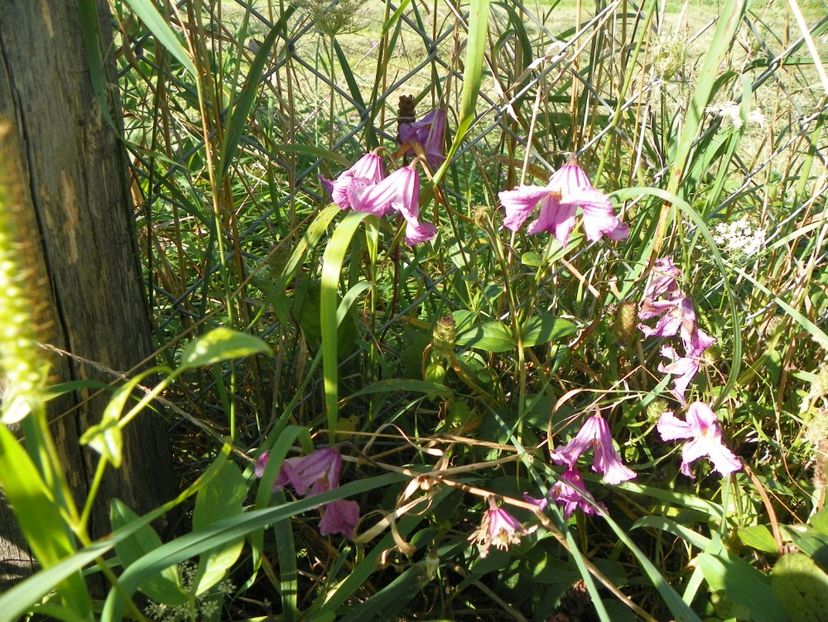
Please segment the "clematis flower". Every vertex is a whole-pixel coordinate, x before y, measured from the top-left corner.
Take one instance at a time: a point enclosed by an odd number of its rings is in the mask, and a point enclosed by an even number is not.
[[[315,451],[307,456],[295,457],[283,461],[274,489],[280,490],[289,484],[293,487],[298,496],[313,496],[332,489],[338,487],[342,466],[342,459],[338,450],[334,448],[324,448]],[[257,477],[262,477],[269,455],[267,451],[257,459],[255,473]]]
[[[574,226],[577,208],[581,206],[585,233],[588,240],[595,241],[603,235],[614,240],[626,239],[630,230],[616,215],[607,196],[594,188],[582,168],[575,162],[569,162],[552,175],[546,187],[520,186],[514,189],[500,192],[499,197],[506,213],[503,224],[512,231],[519,230],[532,213],[536,205],[540,205],[538,217],[528,226],[527,231],[531,236],[543,231],[554,234],[561,244],[565,247]]]
[[[644,290],[644,299],[653,301],[661,297],[672,299],[683,296],[679,288],[678,282],[681,275],[680,269],[674,263],[671,257],[658,258],[653,265],[649,280]]]
[[[596,414],[587,420],[576,435],[567,445],[552,452],[551,457],[555,463],[565,465],[571,470],[581,455],[591,447],[593,451],[592,471],[603,474],[603,481],[610,484],[616,484],[635,478],[636,474],[622,463],[620,456],[614,447],[610,431],[608,425],[600,414]]]
[[[661,349],[661,355],[669,360],[669,362],[659,364],[658,371],[672,375],[673,385],[671,392],[682,404],[685,403],[685,393],[687,388],[698,371],[700,364],[700,358],[691,356],[680,356],[673,347],[665,345]]]
[[[411,166],[403,166],[378,183],[370,184],[361,179],[356,179],[348,188],[347,192],[349,203],[354,210],[381,216],[397,211],[406,221],[405,242],[412,246],[431,239],[436,235],[436,227],[429,223],[420,223],[419,218],[419,194],[420,182],[418,172]]]
[[[347,500],[339,500],[326,504],[323,508],[322,513],[322,517],[319,524],[319,530],[321,535],[328,535],[337,533],[349,538],[353,538],[356,526],[359,521],[359,506],[355,501]]]
[[[670,337],[680,333],[685,349],[686,354],[691,357],[698,357],[709,347],[715,343],[716,339],[708,335],[697,326],[697,319],[692,301],[689,296],[669,300],[652,301],[645,298],[639,311],[639,318],[644,319],[660,316],[655,326],[651,327],[644,324],[639,324],[639,328],[645,336]]]
[[[589,515],[596,515],[596,503],[591,495],[586,491],[586,487],[580,472],[574,467],[570,467],[563,472],[558,480],[550,489],[549,496],[564,508],[564,517],[568,518],[578,509]]]
[[[340,174],[336,180],[329,180],[320,176],[321,184],[331,196],[333,202],[342,209],[346,210],[352,208],[348,195],[349,188],[355,183],[366,185],[374,184],[380,182],[385,176],[383,163],[381,157],[374,153],[367,153],[355,163],[352,167]]]
[[[401,123],[399,127],[399,140],[401,144],[417,142],[422,146],[429,164],[434,170],[445,160],[443,149],[445,139],[446,111],[438,108],[429,112],[419,121]]]
[[[703,456],[709,457],[714,467],[723,477],[742,469],[741,460],[722,444],[722,430],[717,417],[710,407],[702,402],[695,402],[689,406],[686,417],[686,421],[682,421],[669,411],[662,414],[657,424],[657,429],[663,440],[692,439],[682,448],[682,462],[680,470],[686,476],[695,478],[690,469],[691,464]]]
[[[489,497],[489,509],[485,512],[479,529],[469,537],[469,542],[480,543],[481,547],[481,557],[486,557],[492,544],[502,550],[506,550],[510,545],[520,543],[520,537],[527,533],[518,520],[506,511],[498,507],[493,497]]]

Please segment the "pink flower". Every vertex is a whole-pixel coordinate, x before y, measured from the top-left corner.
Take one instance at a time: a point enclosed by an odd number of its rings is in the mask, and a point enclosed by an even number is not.
[[[412,246],[431,239],[436,235],[436,227],[428,223],[419,223],[419,194],[420,182],[418,172],[411,166],[403,166],[378,183],[370,184],[362,180],[356,180],[349,186],[347,191],[349,203],[354,210],[381,216],[397,211],[406,221],[406,229],[405,242]]]
[[[700,358],[689,356],[680,357],[673,347],[665,345],[661,349],[661,355],[670,361],[667,363],[660,363],[658,369],[660,372],[670,374],[673,378],[673,387],[670,392],[683,404],[685,402],[685,393],[688,386],[698,371],[700,364]]]
[[[539,203],[539,215],[526,229],[531,236],[543,231],[554,234],[564,247],[574,226],[577,207],[582,207],[584,228],[588,241],[598,240],[603,235],[614,240],[625,239],[629,233],[627,226],[623,224],[615,213],[607,196],[593,187],[586,174],[576,162],[569,162],[552,175],[546,187],[520,186],[514,189],[500,192],[499,197],[506,213],[503,225],[514,231],[518,231]]]
[[[446,159],[443,150],[445,137],[446,111],[438,107],[425,115],[420,121],[401,123],[399,127],[399,139],[401,144],[417,142],[422,146],[429,164],[432,168],[437,168]]]
[[[671,412],[665,412],[659,419],[657,426],[658,431],[664,441],[680,439],[692,439],[682,448],[682,462],[680,470],[686,476],[694,478],[690,468],[693,462],[704,456],[709,457],[714,467],[723,477],[742,469],[741,460],[722,444],[722,430],[716,415],[708,405],[702,402],[695,402],[689,406],[685,421],[681,421]]]
[[[549,494],[559,505],[563,505],[565,518],[569,518],[576,509],[581,509],[585,514],[596,515],[595,507],[596,503],[593,498],[586,490],[585,484],[579,471],[574,467],[569,467],[560,477],[550,490]]]
[[[468,538],[470,542],[479,542],[481,546],[481,557],[486,557],[492,544],[502,550],[506,550],[510,545],[520,543],[520,537],[527,533],[516,519],[504,509],[498,507],[493,497],[489,497],[489,509],[485,512],[479,529]]]
[[[697,319],[692,301],[689,296],[671,300],[653,301],[645,298],[639,311],[639,317],[644,320],[661,315],[654,328],[640,323],[638,328],[647,336],[670,337],[680,333],[685,349],[686,354],[691,357],[698,357],[709,347],[715,343],[716,339],[708,335],[697,326]]]
[[[534,498],[524,491],[523,496],[524,501],[533,505],[534,505],[541,510],[545,510],[548,505],[548,501],[547,498]]]
[[[381,157],[374,153],[367,153],[361,158],[349,169],[340,174],[338,178],[332,181],[320,176],[321,185],[330,193],[333,202],[343,210],[350,209],[352,206],[348,197],[348,190],[354,183],[365,185],[379,183],[385,176]]]
[[[334,448],[324,448],[315,451],[309,455],[287,459],[283,461],[274,490],[280,490],[288,484],[292,486],[298,496],[313,496],[332,489],[338,487],[342,466],[342,459],[338,450]],[[266,451],[257,459],[255,471],[257,477],[262,477],[269,455]]]
[[[353,538],[356,526],[359,521],[359,506],[356,501],[346,500],[338,500],[327,504],[323,507],[321,520],[319,525],[320,535],[328,535],[338,533],[349,538]]]
[[[671,257],[666,257],[655,260],[648,283],[645,287],[644,292],[644,299],[654,300],[665,295],[669,300],[678,297],[683,297],[678,285],[678,281],[681,275],[681,271],[674,263]]]
[[[551,458],[555,463],[565,465],[571,470],[584,452],[592,447],[593,453],[592,471],[603,474],[603,481],[609,484],[618,484],[624,481],[635,478],[636,474],[622,463],[620,456],[614,447],[610,431],[604,419],[600,414],[596,414],[587,420],[574,438],[565,446],[551,453]]]

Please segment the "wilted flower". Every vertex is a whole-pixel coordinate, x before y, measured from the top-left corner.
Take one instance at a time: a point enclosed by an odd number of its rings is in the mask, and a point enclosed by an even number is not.
[[[376,184],[382,180],[385,176],[383,164],[381,157],[375,153],[367,153],[361,158],[349,169],[340,174],[338,178],[332,181],[320,176],[321,185],[330,193],[333,202],[342,209],[350,209],[352,206],[348,197],[348,190],[355,183],[362,185]]]
[[[550,489],[549,496],[564,508],[564,517],[569,518],[576,509],[581,509],[585,514],[596,515],[595,507],[596,503],[592,497],[586,490],[585,484],[581,475],[577,468],[571,466],[563,472],[558,480]]]
[[[628,227],[618,218],[607,196],[594,188],[582,168],[574,161],[563,166],[551,176],[547,187],[521,186],[514,189],[500,192],[499,197],[506,213],[503,225],[514,231],[518,231],[539,203],[539,216],[526,228],[530,236],[544,231],[554,234],[564,247],[575,224],[576,208],[582,207],[584,228],[588,240],[595,241],[603,235],[614,240],[625,239],[629,233]]]
[[[492,544],[498,548],[505,550],[512,544],[519,544],[521,536],[526,535],[526,531],[516,519],[504,509],[498,507],[493,496],[488,499],[489,509],[485,512],[479,529],[469,537],[469,542],[480,543],[481,547],[481,557],[486,557]]]
[[[422,146],[429,164],[432,168],[436,168],[446,159],[443,150],[445,137],[446,111],[440,108],[428,112],[420,121],[402,122],[399,126],[399,140],[401,144],[417,142]]]
[[[716,415],[708,405],[702,402],[695,402],[689,406],[685,421],[681,421],[670,411],[664,413],[660,418],[657,425],[658,431],[664,441],[680,439],[692,439],[682,448],[682,462],[680,470],[686,476],[694,478],[690,468],[693,462],[704,456],[709,457],[714,467],[723,477],[742,468],[741,462],[722,442],[722,430]]]
[[[381,216],[397,211],[407,222],[405,240],[411,246],[432,239],[436,234],[436,228],[431,223],[419,223],[419,194],[420,182],[418,172],[411,166],[403,166],[378,183],[371,184],[362,178],[355,178],[347,189],[348,201],[354,210]]]
[[[338,450],[334,448],[324,448],[315,451],[309,455],[287,459],[283,461],[274,490],[280,490],[287,485],[291,485],[298,496],[313,496],[332,489],[338,487],[342,466],[342,459]],[[269,452],[265,452],[256,460],[255,473],[256,477],[262,477],[269,456]]]
[[[620,456],[614,447],[610,431],[608,425],[600,414],[596,414],[587,420],[573,439],[565,446],[551,453],[551,458],[555,463],[565,465],[571,470],[581,455],[591,447],[593,451],[592,471],[603,474],[603,480],[609,484],[618,484],[624,481],[635,478],[636,474],[622,463]]]
[[[319,525],[320,535],[328,535],[338,533],[349,538],[353,538],[355,529],[359,521],[359,506],[356,501],[344,500],[337,500],[325,505],[322,511],[322,517]]]

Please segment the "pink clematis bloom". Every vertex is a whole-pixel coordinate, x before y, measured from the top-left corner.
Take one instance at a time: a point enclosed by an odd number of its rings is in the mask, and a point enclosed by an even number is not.
[[[576,509],[580,509],[587,515],[596,515],[595,502],[593,498],[586,490],[585,484],[581,475],[577,468],[570,467],[563,472],[558,480],[551,488],[548,495],[564,508],[564,517],[568,519]]]
[[[639,318],[644,319],[660,316],[655,326],[651,328],[645,324],[639,324],[639,328],[645,336],[670,337],[680,333],[687,355],[691,357],[698,357],[708,348],[716,342],[715,338],[708,335],[697,326],[697,319],[692,301],[689,296],[669,300],[654,301],[645,298],[639,310]]]
[[[664,441],[680,439],[692,439],[682,448],[682,462],[680,470],[686,476],[695,478],[689,467],[693,462],[704,456],[709,457],[714,467],[723,477],[742,469],[741,460],[722,444],[722,430],[717,417],[710,407],[702,402],[695,402],[689,406],[685,421],[681,421],[670,411],[663,413],[657,424],[658,431]]]
[[[679,288],[678,282],[681,275],[681,271],[674,263],[671,257],[666,257],[655,260],[649,280],[644,290],[644,299],[653,301],[661,297],[672,299],[683,296]]]
[[[306,456],[290,458],[282,463],[280,472],[275,489],[280,489],[286,485],[291,485],[298,496],[313,496],[333,489],[339,486],[340,477],[342,466],[342,459],[338,450],[334,448],[322,448]]]
[[[510,545],[519,543],[521,536],[526,535],[526,530],[521,526],[520,522],[505,510],[498,507],[493,497],[489,497],[489,509],[485,512],[479,529],[469,537],[469,542],[479,542],[481,546],[481,557],[486,557],[492,544],[502,550],[506,550]]]
[[[499,197],[506,213],[503,224],[512,231],[519,230],[539,203],[539,216],[528,226],[527,231],[531,236],[543,231],[554,234],[561,244],[565,247],[574,226],[577,207],[582,209],[585,234],[588,240],[595,241],[603,235],[613,240],[625,239],[629,233],[628,227],[617,217],[607,196],[593,187],[587,175],[576,162],[569,162],[552,175],[546,187],[520,186],[514,189],[500,192]]]
[[[405,242],[412,246],[431,239],[436,235],[436,227],[429,223],[420,223],[419,218],[419,194],[420,182],[418,172],[411,166],[404,166],[391,174],[379,183],[371,184],[356,179],[349,187],[347,192],[349,202],[354,210],[381,216],[397,211],[406,221]]]
[[[700,364],[700,358],[692,356],[680,356],[673,347],[665,345],[661,349],[661,355],[669,360],[659,364],[658,371],[672,375],[673,385],[671,392],[683,405],[685,402],[685,394],[686,390],[698,371]]]
[[[437,108],[425,115],[420,121],[401,123],[399,127],[399,140],[401,144],[417,142],[422,146],[429,164],[433,169],[438,167],[446,159],[443,150],[444,146],[446,121],[447,116],[445,110]]]
[[[320,535],[328,535],[337,533],[349,538],[353,538],[356,526],[359,521],[359,506],[356,501],[346,500],[338,500],[327,504],[323,507],[321,520],[319,525]]]
[[[571,470],[581,455],[591,447],[593,451],[592,471],[603,474],[603,481],[609,484],[616,484],[635,478],[636,474],[622,463],[620,456],[614,447],[610,431],[608,425],[600,414],[596,414],[587,420],[576,435],[567,445],[552,452],[551,457],[555,463],[565,465]]]
[[[348,190],[353,184],[368,185],[377,183],[383,180],[385,176],[384,167],[381,157],[374,153],[367,153],[361,158],[349,169],[340,174],[338,178],[332,181],[323,177],[319,177],[323,186],[330,194],[333,202],[343,210],[351,209],[351,204],[348,195]]]

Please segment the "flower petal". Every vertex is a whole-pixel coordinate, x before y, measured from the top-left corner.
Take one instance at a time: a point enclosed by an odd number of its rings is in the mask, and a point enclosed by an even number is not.
[[[356,526],[359,521],[359,506],[356,501],[346,500],[339,500],[326,504],[323,508],[323,512],[321,520],[319,524],[319,531],[321,535],[328,535],[337,533],[349,538],[353,538]]]
[[[511,190],[503,191],[498,194],[501,203],[505,209],[506,215],[503,222],[504,226],[513,231],[518,231],[529,216],[540,199],[547,195],[549,191],[547,188],[534,186],[520,186]]]

